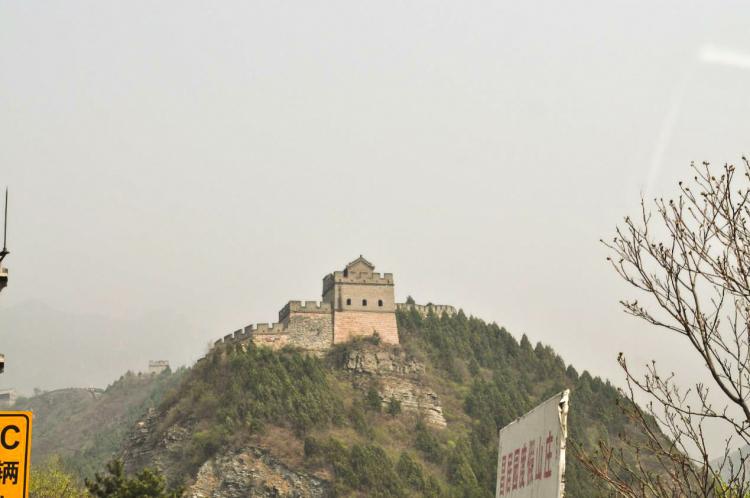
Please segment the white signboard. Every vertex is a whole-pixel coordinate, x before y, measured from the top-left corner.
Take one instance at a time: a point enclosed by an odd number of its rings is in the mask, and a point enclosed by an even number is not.
[[[565,450],[567,431],[567,419],[569,390],[566,390],[546,401],[499,431],[499,443],[498,468],[496,488],[496,498],[562,498],[564,491]]]

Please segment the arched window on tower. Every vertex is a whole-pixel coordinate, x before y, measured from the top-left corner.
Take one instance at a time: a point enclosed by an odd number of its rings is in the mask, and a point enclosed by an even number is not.
[[[378,306],[381,307],[383,306],[383,300],[381,299],[382,300],[378,300]]]
[[[346,300],[346,304],[349,305],[351,305],[351,298],[347,298]]]
[[[362,300],[362,305],[365,306],[367,306],[367,300],[365,299]]]

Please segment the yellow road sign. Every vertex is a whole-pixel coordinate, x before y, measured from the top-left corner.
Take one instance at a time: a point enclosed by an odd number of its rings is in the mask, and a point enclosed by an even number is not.
[[[32,424],[32,412],[16,411],[0,412],[0,498],[28,498]]]

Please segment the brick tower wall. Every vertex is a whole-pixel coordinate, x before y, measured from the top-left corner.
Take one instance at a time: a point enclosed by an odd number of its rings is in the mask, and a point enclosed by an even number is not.
[[[334,344],[346,342],[356,337],[365,336],[370,336],[377,333],[383,342],[389,344],[399,344],[399,340],[395,313],[363,311],[335,311],[333,319],[333,340]]]

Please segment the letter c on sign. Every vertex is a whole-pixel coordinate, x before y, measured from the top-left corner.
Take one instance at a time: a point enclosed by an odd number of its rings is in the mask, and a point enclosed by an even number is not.
[[[14,449],[19,446],[19,442],[17,440],[13,443],[9,444],[7,440],[7,435],[8,431],[13,431],[17,434],[20,433],[20,429],[14,425],[11,425],[4,427],[0,433],[0,444],[6,449],[10,450]]]

